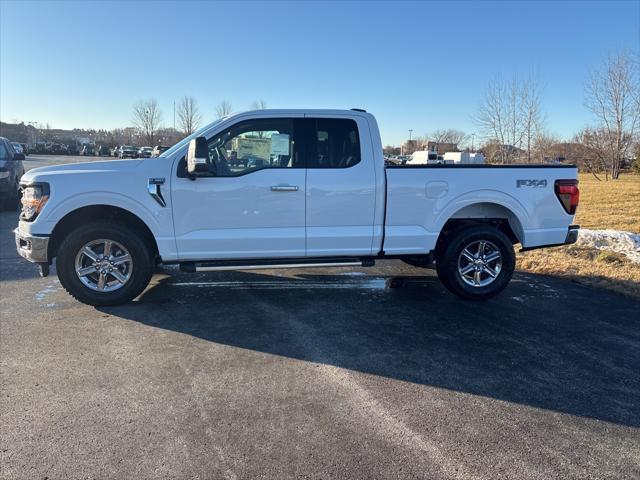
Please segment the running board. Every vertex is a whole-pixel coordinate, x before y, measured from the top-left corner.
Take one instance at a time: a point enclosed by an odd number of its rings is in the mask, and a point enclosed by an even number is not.
[[[315,259],[293,259],[273,260],[232,261],[186,262],[180,264],[180,270],[187,272],[205,272],[218,271],[241,270],[280,269],[303,268],[317,268],[340,267],[354,266],[359,267],[370,267],[375,264],[375,260],[371,258],[317,258]]]

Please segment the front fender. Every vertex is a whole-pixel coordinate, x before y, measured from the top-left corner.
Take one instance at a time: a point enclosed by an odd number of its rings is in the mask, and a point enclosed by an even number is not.
[[[31,233],[36,234],[50,234],[57,223],[68,214],[80,208],[95,205],[103,205],[117,207],[121,208],[130,212],[138,217],[147,225],[154,235],[159,235],[163,233],[163,213],[157,208],[155,212],[145,205],[123,194],[104,191],[92,191],[68,197],[59,202],[52,205],[47,204],[34,224]],[[168,212],[164,215],[168,215],[169,210],[165,208]]]

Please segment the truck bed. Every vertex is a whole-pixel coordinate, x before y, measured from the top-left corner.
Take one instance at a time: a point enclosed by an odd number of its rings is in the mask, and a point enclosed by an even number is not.
[[[564,209],[554,191],[555,180],[577,178],[577,167],[569,165],[551,165],[527,164],[523,165],[429,165],[389,166],[385,168],[387,187],[385,220],[384,251],[388,254],[419,254],[434,249],[441,230],[449,220],[469,218],[505,219],[524,248],[564,243],[572,217]]]

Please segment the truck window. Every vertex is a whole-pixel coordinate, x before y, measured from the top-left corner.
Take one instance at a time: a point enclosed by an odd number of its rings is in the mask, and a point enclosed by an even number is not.
[[[240,122],[210,139],[208,143],[209,158],[216,176],[221,177],[237,176],[267,168],[304,168],[303,163],[294,150],[293,131],[293,119],[260,119]]]
[[[354,120],[346,119],[315,119],[316,124],[315,128],[315,132],[312,136],[309,148],[308,168],[347,168],[359,163],[361,159],[361,153],[357,125]]]

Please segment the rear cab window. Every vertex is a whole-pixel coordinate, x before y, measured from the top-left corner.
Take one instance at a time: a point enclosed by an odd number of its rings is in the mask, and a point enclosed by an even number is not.
[[[308,137],[307,154],[307,168],[349,168],[361,162],[361,151],[358,127],[355,121],[351,119],[316,118],[307,120],[311,131]]]

